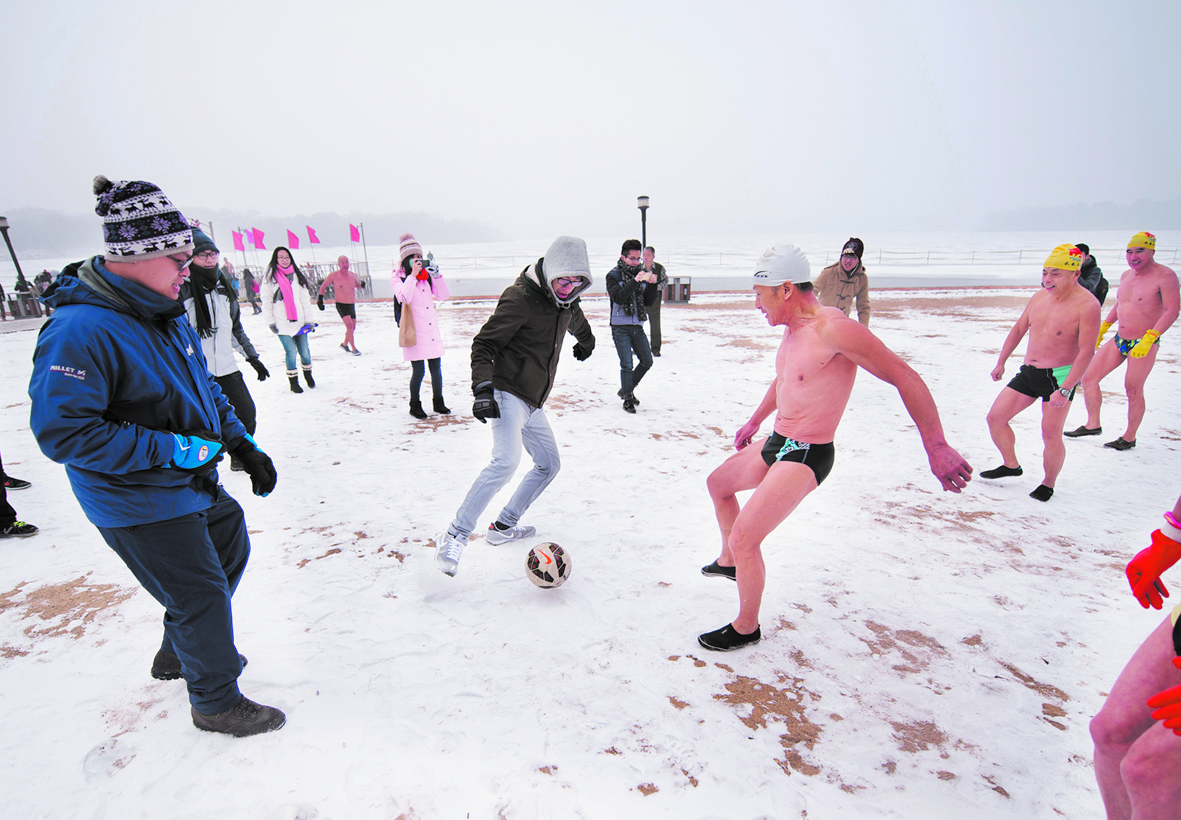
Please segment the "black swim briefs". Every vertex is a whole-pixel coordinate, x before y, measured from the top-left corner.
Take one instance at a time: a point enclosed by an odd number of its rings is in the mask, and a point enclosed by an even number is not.
[[[344,303],[336,302],[335,305],[339,316],[343,318],[347,316],[356,319],[355,305],[351,303]]]
[[[1060,375],[1064,377],[1069,373],[1070,365],[1063,368],[1037,368],[1023,364],[1017,373],[1007,386],[1021,394],[1035,398],[1041,398],[1043,402],[1048,402],[1053,393],[1058,390],[1061,385],[1055,374],[1055,370],[1066,371]],[[1070,390],[1068,400],[1072,400],[1077,389],[1077,385]]]
[[[824,444],[813,444],[791,440],[778,433],[772,433],[765,443],[760,453],[768,467],[777,462],[794,462],[803,464],[813,471],[818,486],[824,481],[832,469],[835,458],[835,448],[832,442]]]

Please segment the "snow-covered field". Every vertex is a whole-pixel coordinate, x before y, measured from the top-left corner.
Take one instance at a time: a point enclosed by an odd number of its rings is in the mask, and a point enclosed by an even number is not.
[[[246,508],[254,555],[234,602],[238,648],[251,660],[240,681],[246,695],[286,710],[289,723],[277,733],[241,740],[199,732],[191,725],[184,685],[148,676],[163,614],[81,515],[61,467],[42,457],[28,429],[27,383],[35,329],[0,334],[0,445],[7,470],[35,486],[9,496],[21,517],[43,528],[37,537],[0,543],[0,743],[4,818],[247,818],[266,820],[353,818],[1098,818],[1103,814],[1093,775],[1087,724],[1133,650],[1163,616],[1135,604],[1122,569],[1176,499],[1181,357],[1167,335],[1147,389],[1148,413],[1135,450],[1118,454],[1100,445],[1121,432],[1125,409],[1120,375],[1108,378],[1103,437],[1072,441],[1055,497],[1044,505],[1026,496],[1041,478],[1037,409],[1015,421],[1025,477],[996,482],[976,479],[962,496],[941,492],[896,391],[862,372],[840,431],[834,473],[764,544],[769,574],[760,645],[720,656],[700,649],[695,638],[737,614],[735,585],[699,574],[720,546],[704,478],[732,450],[732,436],[767,389],[780,332],[767,326],[748,295],[715,295],[664,308],[665,352],[641,387],[638,415],[622,413],[604,300],[585,301],[599,344],[587,363],[564,354],[548,411],[564,457],[562,474],[523,519],[539,537],[495,548],[474,538],[454,580],[434,568],[432,538],[447,523],[490,452],[490,431],[470,417],[468,343],[493,303],[455,301],[439,311],[449,344],[442,366],[453,416],[417,422],[407,414],[407,377],[388,304],[359,304],[358,358],[340,351],[341,327],[330,307],[312,343],[317,389],[290,394],[277,341],[247,309],[246,325],[274,378],[249,384],[259,408],[258,440],[277,462],[279,488],[266,500],[251,496],[246,475],[223,470],[223,482]],[[923,374],[937,399],[949,441],[980,471],[1000,463],[983,419],[1000,386],[989,379],[996,351],[1031,291],[950,290],[876,293],[872,329]],[[559,590],[538,590],[524,576],[525,553],[539,541],[557,541],[573,556],[573,578]],[[1084,420],[1080,399],[1067,427]],[[512,490],[490,505],[484,526]]]

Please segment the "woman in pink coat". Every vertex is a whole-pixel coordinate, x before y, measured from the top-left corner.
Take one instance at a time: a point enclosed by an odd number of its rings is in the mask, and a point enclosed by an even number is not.
[[[410,414],[419,420],[428,418],[419,400],[420,389],[424,376],[424,362],[429,362],[434,412],[442,414],[451,414],[445,405],[442,391],[441,358],[444,349],[434,304],[435,300],[446,300],[451,295],[441,273],[433,264],[424,266],[421,247],[411,233],[400,236],[401,269],[396,270],[392,278],[396,300],[402,305],[402,322],[406,321],[406,311],[410,311],[416,335],[416,344],[403,348],[404,360],[412,363],[410,386]]]

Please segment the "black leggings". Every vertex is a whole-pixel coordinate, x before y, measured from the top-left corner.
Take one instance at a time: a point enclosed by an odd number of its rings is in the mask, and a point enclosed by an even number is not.
[[[419,401],[420,388],[424,377],[424,360],[416,360],[411,362],[412,368],[410,383],[410,397],[412,401]],[[432,395],[434,399],[443,399],[442,391],[441,358],[434,358],[429,360],[430,373],[431,377]]]

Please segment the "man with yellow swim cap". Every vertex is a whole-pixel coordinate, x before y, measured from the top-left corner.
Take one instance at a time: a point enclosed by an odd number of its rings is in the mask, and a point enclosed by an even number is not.
[[[1023,363],[1018,373],[999,394],[987,415],[990,434],[1004,460],[1002,466],[981,472],[981,478],[994,479],[1021,475],[1023,471],[1016,455],[1015,436],[1009,421],[1040,398],[1042,403],[1042,424],[1044,480],[1029,496],[1040,501],[1048,501],[1053,494],[1056,480],[1066,458],[1062,432],[1075,391],[1094,355],[1100,320],[1100,306],[1092,294],[1078,283],[1084,253],[1074,245],[1065,244],[1056,247],[1045,261],[1041,277],[1042,289],[1032,297],[1007,336],[991,375],[995,382],[1003,377],[1006,361],[1028,332],[1029,340]]]
[[[1129,241],[1126,256],[1130,268],[1121,275],[1115,301],[1099,331],[1099,342],[1111,326],[1118,323],[1118,329],[1114,338],[1100,347],[1082,381],[1087,414],[1087,424],[1065,434],[1068,438],[1101,434],[1100,416],[1102,397],[1099,385],[1102,379],[1126,361],[1125,389],[1128,400],[1128,423],[1124,434],[1103,446],[1117,450],[1128,450],[1136,446],[1136,434],[1145,414],[1144,384],[1155,363],[1160,336],[1173,324],[1181,310],[1181,291],[1176,273],[1171,269],[1154,261],[1156,237],[1149,232],[1139,232]]]

